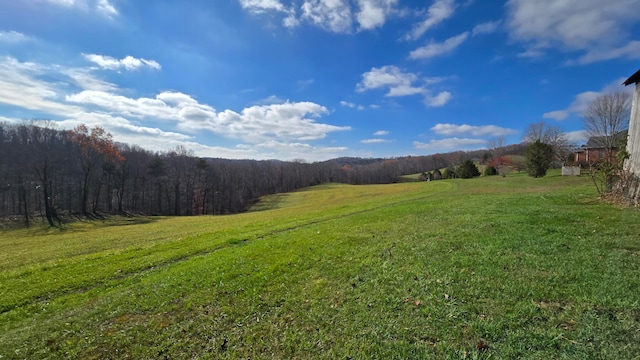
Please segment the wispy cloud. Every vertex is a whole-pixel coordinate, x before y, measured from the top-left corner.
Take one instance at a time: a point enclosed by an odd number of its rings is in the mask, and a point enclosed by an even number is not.
[[[337,126],[319,121],[321,117],[331,114],[324,106],[311,102],[288,102],[249,106],[237,112],[230,109],[219,111],[188,94],[175,91],[163,91],[152,97],[132,97],[123,95],[116,85],[97,78],[89,68],[68,68],[58,65],[46,66],[35,63],[21,62],[12,58],[0,58],[0,104],[5,104],[42,113],[64,127],[68,128],[84,123],[90,126],[99,125],[111,132],[118,141],[133,143],[151,150],[164,150],[180,144],[198,151],[198,155],[223,156],[233,158],[286,158],[287,154],[266,151],[272,143],[271,151],[287,147],[299,149],[297,157],[309,159],[322,159],[331,154],[340,154],[348,150],[344,147],[331,147],[315,146],[306,142],[322,139],[332,132],[351,130],[350,126]],[[194,142],[193,138],[203,130],[224,139],[242,141],[244,145],[235,149],[212,147]],[[162,129],[138,125],[145,124],[150,120],[165,124]],[[83,90],[77,91],[70,90],[78,87]]]
[[[0,43],[9,44],[15,44],[33,40],[32,38],[22,33],[14,31],[0,31]]]
[[[298,90],[305,90],[309,88],[310,86],[314,84],[315,80],[313,79],[308,79],[304,80],[301,80],[297,81]]]
[[[409,56],[410,59],[427,59],[449,53],[456,49],[459,46],[466,41],[469,35],[469,32],[466,32],[450,38],[441,43],[436,42],[432,41],[426,45],[417,49],[412,51]]]
[[[59,115],[66,115],[80,112],[81,108],[60,101],[61,96],[58,84],[45,81],[41,77],[48,72],[47,68],[39,64],[28,62],[20,62],[14,58],[8,57],[0,58],[0,103],[7,104],[21,108],[39,111],[50,114]]]
[[[476,36],[486,34],[491,34],[497,31],[500,25],[501,25],[501,20],[496,20],[498,21],[494,21],[482,23],[475,26],[472,31],[472,36]]]
[[[451,93],[447,91],[443,91],[434,96],[427,95],[425,99],[425,102],[427,106],[434,107],[440,107],[445,105],[452,99],[452,95]]]
[[[503,136],[517,133],[517,130],[505,128],[493,125],[476,126],[465,124],[458,125],[445,123],[438,123],[431,128],[432,131],[440,135],[451,135],[470,134],[474,136]]]
[[[361,143],[366,144],[372,144],[389,143],[393,141],[391,140],[379,138],[375,138],[373,139],[369,139],[361,140]]]
[[[117,10],[109,1],[110,0],[98,0],[95,6],[96,6],[96,10],[100,13],[109,18],[113,18],[113,17],[118,15],[119,14]]]
[[[436,152],[441,152],[449,150],[466,150],[477,149],[481,148],[486,145],[486,141],[481,139],[461,138],[455,137],[451,138],[436,140],[431,140],[430,142],[426,143],[414,141],[414,148],[421,150],[431,151]]]
[[[385,136],[389,135],[389,131],[385,130],[381,130],[377,131],[372,135],[377,136]]]
[[[119,13],[115,6],[111,2],[110,0],[43,0],[47,2],[55,5],[62,6],[72,9],[78,9],[88,11],[86,10],[94,11],[101,15],[111,19],[120,14]]]
[[[246,10],[254,14],[263,14],[274,13],[272,12],[283,14],[284,17],[282,23],[285,27],[292,28],[298,26],[300,22],[296,14],[295,8],[293,5],[288,7],[278,0],[239,0],[241,6]]]
[[[96,64],[102,69],[115,70],[126,69],[124,70],[132,71],[144,68],[150,68],[156,70],[161,70],[161,65],[154,60],[150,60],[128,56],[122,59],[118,59],[108,56],[93,54],[83,54],[85,59]]]
[[[355,103],[344,101],[340,101],[340,105],[344,107],[354,108],[360,111],[364,110],[365,108],[364,106],[355,104]]]
[[[635,11],[640,5],[639,0],[609,0],[604,7],[602,0],[582,0],[577,2],[569,0],[541,0],[537,1],[521,0],[509,0],[506,5],[507,13],[507,24],[512,40],[522,43],[528,49],[522,53],[530,57],[534,55],[540,56],[551,50],[583,53],[578,58],[570,63],[585,64],[617,58],[640,59],[640,48],[637,41],[630,41],[630,31],[640,20],[640,11]]]
[[[278,104],[282,104],[287,102],[287,100],[279,97],[275,95],[272,95],[268,97],[254,102],[253,105],[263,105]]]
[[[630,92],[632,91],[631,87],[621,88],[620,84],[625,80],[623,78],[619,78],[606,86],[599,91],[587,91],[577,94],[574,99],[568,107],[564,109],[547,112],[543,114],[543,118],[556,120],[559,121],[565,120],[571,116],[581,116],[595,98],[607,92],[626,91]]]
[[[456,5],[454,0],[435,0],[432,5],[428,9],[426,18],[421,22],[415,25],[410,33],[405,36],[405,40],[415,40],[421,37],[425,32],[454,15]]]

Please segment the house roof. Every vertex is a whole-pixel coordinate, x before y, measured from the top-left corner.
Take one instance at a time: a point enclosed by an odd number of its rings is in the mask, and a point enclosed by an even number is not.
[[[586,147],[587,148],[602,148],[606,142],[605,140],[606,136],[597,136],[595,137],[590,137],[587,142]],[[620,132],[619,132],[614,135],[614,144],[618,144],[623,141],[627,136],[629,131],[625,130]]]
[[[636,72],[627,79],[623,84],[623,85],[628,86],[626,85],[634,84],[640,82],[640,70],[639,70]]]

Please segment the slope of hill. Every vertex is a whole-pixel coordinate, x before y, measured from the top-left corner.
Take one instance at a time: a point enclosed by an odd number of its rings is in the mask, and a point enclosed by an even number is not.
[[[1,232],[0,239],[0,354],[4,358],[394,358],[634,358],[640,351],[640,258],[640,212],[600,203],[587,178],[558,176],[556,172],[539,180],[520,174],[464,180],[361,186],[330,184],[263,198],[252,211],[238,215],[209,217],[133,218],[73,224],[63,229],[32,229]]]

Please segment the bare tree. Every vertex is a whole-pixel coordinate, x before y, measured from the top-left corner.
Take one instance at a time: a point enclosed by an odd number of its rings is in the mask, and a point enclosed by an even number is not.
[[[528,126],[523,137],[523,142],[530,144],[540,141],[540,142],[551,146],[554,156],[555,161],[562,163],[566,162],[567,158],[571,153],[572,148],[565,134],[560,127],[546,124],[543,120],[539,122],[533,123]]]
[[[488,141],[488,146],[493,158],[496,158],[502,155],[502,149],[505,145],[505,140],[504,136],[498,136],[493,138]]]
[[[524,133],[523,142],[531,144],[535,143],[536,141],[545,142],[545,129],[548,127],[544,121],[529,124]]]
[[[599,146],[605,148],[606,159],[612,160],[612,150],[619,146],[620,138],[619,133],[628,129],[631,103],[631,94],[624,92],[616,92],[614,93],[607,93],[599,96],[593,100],[585,112],[583,121],[588,136]]]

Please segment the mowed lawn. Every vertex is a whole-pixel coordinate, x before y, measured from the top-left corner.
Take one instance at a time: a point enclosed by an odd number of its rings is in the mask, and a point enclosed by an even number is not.
[[[0,232],[0,359],[76,358],[93,359],[208,359],[307,359],[311,358],[354,359],[464,358],[475,359],[640,359],[640,211],[601,203],[588,177],[562,177],[554,173],[538,180],[521,174],[473,179],[372,186],[326,185],[263,199],[251,212],[230,216],[169,218],[127,218],[71,224],[61,229],[35,228]]]

